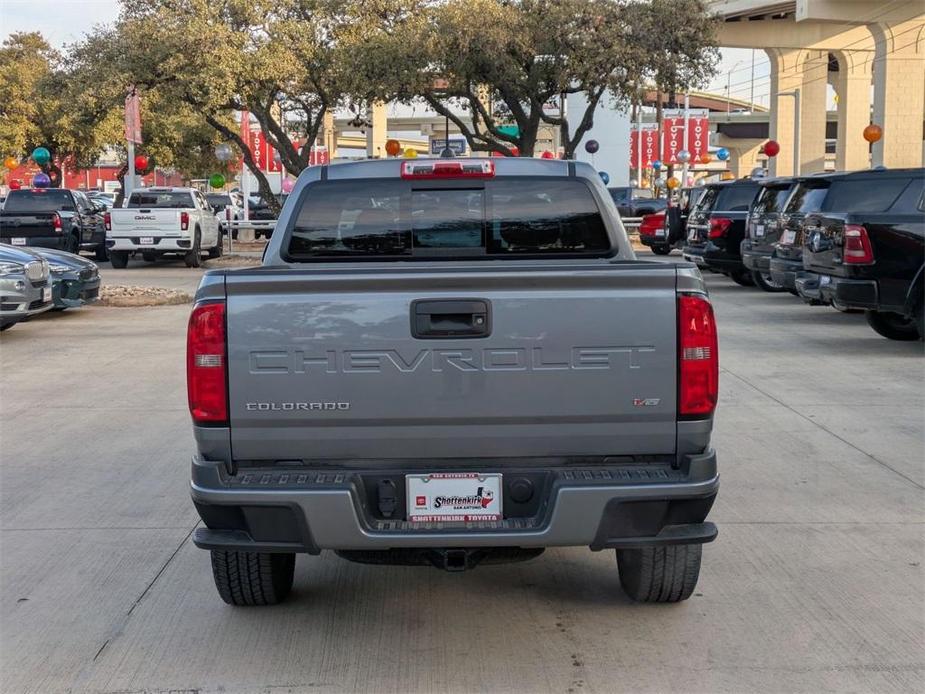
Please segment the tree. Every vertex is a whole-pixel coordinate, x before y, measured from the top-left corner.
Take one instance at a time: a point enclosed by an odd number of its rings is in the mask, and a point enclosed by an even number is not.
[[[603,98],[609,98],[615,106],[624,105],[644,80],[665,72],[666,57],[654,55],[647,30],[674,32],[667,46],[686,41],[680,49],[685,65],[674,72],[677,84],[686,85],[712,72],[711,33],[712,22],[701,0],[679,0],[677,4],[672,0],[621,2],[613,0],[449,0],[445,2],[398,0],[357,5],[354,37],[354,81],[362,87],[354,90],[359,97],[411,101],[419,97],[438,113],[454,121],[474,151],[498,151],[510,155],[517,149],[522,156],[533,156],[541,125],[560,127],[566,157],[572,157],[579,142],[593,126],[594,113]],[[549,101],[584,92],[588,105],[572,117],[546,110]],[[659,20],[680,13],[663,27]],[[679,22],[697,26],[678,31]]]

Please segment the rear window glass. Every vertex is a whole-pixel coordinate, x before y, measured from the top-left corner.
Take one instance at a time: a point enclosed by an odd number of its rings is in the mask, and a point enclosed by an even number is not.
[[[127,207],[132,208],[155,208],[188,209],[194,207],[193,198],[189,192],[160,192],[148,191],[146,192],[133,192],[130,197]]]
[[[720,187],[707,187],[701,199],[697,205],[696,209],[701,212],[722,211],[748,211],[758,191],[758,185],[729,185]]]
[[[225,206],[233,204],[230,196],[226,195],[207,194],[206,198],[210,206]]]
[[[34,213],[49,213],[57,211],[74,211],[74,204],[70,192],[62,189],[39,189],[35,190],[18,190],[10,192],[4,205],[4,210],[8,212],[29,214]]]
[[[752,207],[752,212],[756,214],[778,213],[782,211],[793,187],[789,186],[779,187],[762,186],[756,198]]]
[[[889,209],[910,182],[909,178],[889,177],[891,178],[868,178],[849,180],[837,180],[832,182],[829,192],[822,206],[822,211],[849,212],[881,212]]]
[[[814,185],[800,184],[794,192],[787,205],[786,212],[807,214],[820,211],[823,202],[828,192],[829,187],[828,184],[822,185]]]
[[[588,187],[579,180],[545,179],[513,178],[492,180],[473,185],[463,181],[423,187],[404,180],[328,181],[310,186],[302,198],[288,246],[288,255],[294,259],[407,256],[412,257],[496,256],[584,254],[607,255],[611,247],[600,212]]]

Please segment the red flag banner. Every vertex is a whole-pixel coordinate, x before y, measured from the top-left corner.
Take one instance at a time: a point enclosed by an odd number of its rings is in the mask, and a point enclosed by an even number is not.
[[[140,98],[133,86],[125,100],[124,129],[125,140],[138,144],[142,144],[142,138],[140,114]]]
[[[683,110],[677,109],[667,109],[663,111],[662,130],[662,134],[663,144],[662,149],[662,164],[678,164],[677,154],[684,148],[684,114]]]
[[[642,141],[642,167],[647,168],[651,166],[652,162],[659,159],[658,126],[654,123],[643,124],[641,129]],[[639,169],[640,142],[639,138],[640,134],[639,128],[634,128],[631,132],[631,168],[635,169]]]
[[[689,113],[687,148],[690,154],[692,162],[699,162],[703,154],[708,151],[709,135],[709,111],[706,109],[691,109]]]

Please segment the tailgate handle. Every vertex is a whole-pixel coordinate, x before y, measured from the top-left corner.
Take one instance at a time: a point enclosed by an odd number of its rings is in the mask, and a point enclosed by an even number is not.
[[[413,337],[421,339],[476,338],[489,336],[491,332],[491,319],[490,304],[487,300],[475,299],[448,299],[434,300],[427,299],[413,301],[411,307],[411,329]]]

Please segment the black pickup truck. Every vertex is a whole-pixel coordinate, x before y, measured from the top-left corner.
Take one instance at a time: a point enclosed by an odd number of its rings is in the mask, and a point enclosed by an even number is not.
[[[758,192],[749,214],[746,226],[746,235],[741,244],[742,263],[751,271],[755,284],[765,292],[785,292],[785,287],[774,280],[770,274],[770,261],[775,245],[779,240],[783,231],[784,221],[784,210],[797,184],[791,177],[762,180]]]
[[[752,273],[743,265],[740,247],[745,234],[745,226],[750,208],[759,190],[758,182],[749,178],[735,181],[707,184],[700,200],[691,213],[687,223],[688,237],[682,252],[685,259],[695,263],[700,267],[728,275],[738,284],[751,287],[754,283]]]
[[[878,333],[893,340],[915,340],[925,337],[923,321],[923,261],[925,257],[925,169],[875,170],[857,172],[834,178],[819,212],[807,216],[804,225],[803,262],[805,273],[795,282],[802,297],[817,298],[824,303],[865,310],[869,324]]]
[[[10,192],[0,213],[0,242],[16,246],[36,246],[77,253],[82,249],[94,249],[98,261],[108,258],[105,241],[104,208],[91,201],[80,191],[64,189],[45,189],[37,188],[16,190]]]

